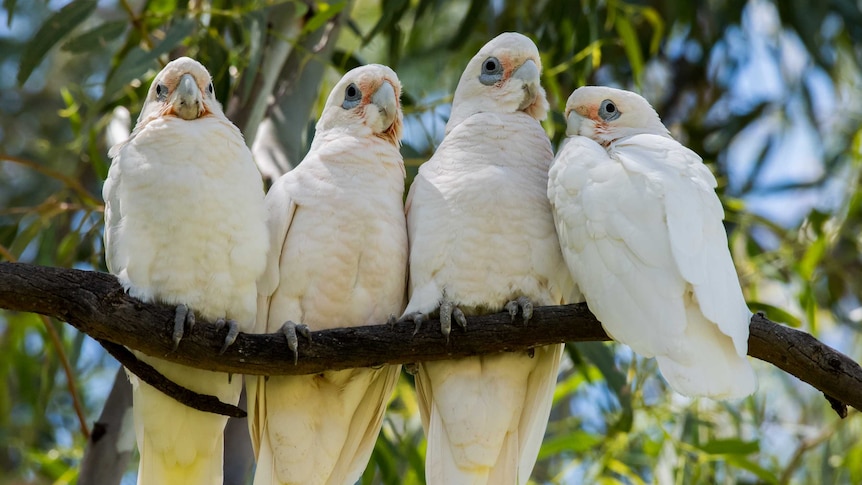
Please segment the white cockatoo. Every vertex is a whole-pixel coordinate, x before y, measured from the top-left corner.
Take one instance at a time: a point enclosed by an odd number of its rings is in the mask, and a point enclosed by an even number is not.
[[[154,79],[133,132],[127,140],[113,147],[109,154],[113,160],[102,192],[105,202],[105,241],[107,266],[131,295],[145,301],[179,305],[174,339],[178,344],[186,321],[192,324],[194,312],[210,321],[226,322],[230,326],[227,345],[239,330],[252,330],[256,311],[256,281],[265,269],[268,240],[262,180],[240,132],[225,116],[214,95],[210,75],[203,65],[185,56],[169,63]],[[190,409],[131,375],[135,429],[141,459],[138,474],[138,484],[220,485],[223,481],[223,431],[228,417]],[[243,380],[224,374],[178,365],[135,352],[141,358],[171,380],[194,391],[218,397],[223,402],[237,404]]]
[[[297,167],[277,180],[266,197],[272,242],[267,269],[258,286],[257,332],[285,332],[294,355],[298,351],[296,332],[383,323],[404,309],[407,257],[407,237],[403,201],[405,170],[399,150],[402,128],[400,83],[394,71],[383,65],[368,65],[348,71],[330,93],[318,123],[310,151]],[[364,471],[381,427],[384,411],[399,376],[401,366],[384,366],[292,376],[250,377],[247,381],[250,403],[250,426],[257,462],[254,485],[352,485]]]
[[[567,132],[569,136],[551,168],[548,191],[565,259],[592,312],[602,323],[609,335],[646,357],[656,356],[662,374],[674,389],[684,395],[718,398],[739,398],[753,393],[756,387],[756,377],[746,357],[750,315],[729,253],[721,203],[714,190],[717,181],[698,155],[673,139],[648,101],[633,92],[592,86],[576,89],[566,104]]]
[[[519,309],[527,323],[534,305],[557,305],[569,301],[577,293],[562,256],[546,194],[548,169],[553,158],[550,142],[540,122],[546,115],[548,104],[540,82],[541,62],[535,43],[519,33],[504,33],[487,43],[469,62],[457,87],[444,139],[431,159],[422,165],[407,198],[408,230],[410,241],[409,303],[401,320],[425,321],[431,313],[439,312],[443,334],[449,335],[452,320],[465,327],[464,315],[487,314],[507,309],[514,318]],[[427,439],[426,475],[429,485],[525,483],[531,473],[547,425],[563,344],[536,348],[534,354],[526,352],[503,353],[418,364],[416,382]]]

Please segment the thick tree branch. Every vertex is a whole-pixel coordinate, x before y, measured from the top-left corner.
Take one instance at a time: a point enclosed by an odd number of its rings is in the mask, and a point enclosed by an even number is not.
[[[533,347],[561,342],[610,340],[585,304],[537,308],[529,324],[525,325],[518,319],[513,323],[505,313],[468,318],[468,330],[454,328],[449,342],[440,334],[437,322],[430,321],[413,336],[413,324],[382,325],[354,328],[342,328],[312,333],[312,343],[300,340],[300,361],[296,366],[282,334],[251,335],[242,333],[224,355],[218,354],[227,330],[201,322],[187,331],[176,352],[171,339],[174,311],[172,307],[143,303],[126,295],[112,274],[38,266],[19,263],[0,263],[0,308],[44,314],[63,320],[96,339],[120,344],[177,363],[217,371],[241,374],[267,375],[308,374],[330,370],[443,359],[503,351],[525,350]],[[848,404],[862,411],[862,368],[850,358],[820,342],[809,334],[772,322],[760,315],[754,315],[750,328],[749,355],[771,363],[817,388],[842,409]]]

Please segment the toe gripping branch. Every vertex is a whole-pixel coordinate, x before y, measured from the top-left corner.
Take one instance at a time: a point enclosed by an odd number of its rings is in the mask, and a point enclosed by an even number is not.
[[[285,335],[289,349],[294,353],[294,365],[298,364],[298,338],[297,334],[302,335],[311,344],[311,333],[308,326],[304,324],[298,324],[291,321],[286,321],[279,331]]]

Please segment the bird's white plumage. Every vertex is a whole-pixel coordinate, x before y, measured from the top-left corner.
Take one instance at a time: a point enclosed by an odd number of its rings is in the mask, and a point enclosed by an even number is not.
[[[239,131],[225,116],[209,89],[210,79],[205,67],[187,57],[170,62],[156,77],[136,127],[129,139],[111,149],[112,164],[102,192],[105,200],[105,244],[108,267],[131,295],[143,300],[186,305],[207,320],[234,319],[245,332],[253,328],[256,310],[256,280],[263,272],[268,245],[261,178]],[[134,408],[137,439],[141,457],[137,483],[221,484],[222,478],[222,434],[227,417],[189,409],[130,375],[134,390]],[[237,403],[242,381],[224,374],[186,367],[136,353],[172,381],[200,393],[214,395],[224,402]],[[173,112],[177,85],[182,75],[191,74],[197,84],[201,116],[185,120]],[[164,99],[155,92],[157,84],[170,93]]]
[[[538,80],[541,63],[534,43],[520,34],[505,33],[490,42],[469,62],[456,91],[446,137],[431,159],[422,165],[408,195],[408,231],[410,238],[410,299],[405,314],[435,312],[444,298],[452,300],[467,314],[499,312],[507,302],[526,295],[536,305],[553,305],[572,300],[576,292],[561,255],[546,194],[548,168],[553,156],[550,143],[540,123],[548,106]],[[509,353],[419,364],[416,382],[428,444],[425,474],[430,485],[526,483],[533,467],[548,418],[563,345],[538,348],[532,358],[525,353]],[[479,74],[491,56],[503,66],[498,83],[480,83]]]
[[[308,155],[297,168],[278,179],[266,196],[273,247],[266,272],[259,284],[258,332],[277,332],[287,320],[308,325],[311,330],[378,324],[403,310],[406,280],[407,238],[403,202],[405,168],[399,150],[401,125],[400,84],[394,72],[386,66],[370,65],[347,72],[328,99]],[[363,472],[379,432],[385,407],[400,373],[400,365],[327,372],[310,376],[292,376],[248,379],[250,402],[250,425],[258,463],[254,484],[353,484]],[[346,91],[351,84],[363,93],[356,107],[346,107]]]
[[[699,156],[670,137],[647,102],[633,93],[607,88],[576,89],[567,106],[570,135],[551,166],[548,193],[565,259],[590,308],[613,338],[630,346],[642,356],[657,356],[661,372],[675,390],[686,395],[734,399],[752,393],[756,386],[756,379],[746,357],[749,315],[727,246],[721,203],[715,193],[716,181]],[[600,105],[610,99],[620,115],[612,120],[603,120]]]

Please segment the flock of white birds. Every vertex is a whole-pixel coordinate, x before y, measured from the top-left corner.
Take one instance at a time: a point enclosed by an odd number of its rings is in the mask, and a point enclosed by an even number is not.
[[[299,166],[279,179],[264,197],[262,181],[239,130],[224,115],[205,67],[188,57],[172,61],[155,77],[131,137],[111,149],[112,165],[104,187],[107,266],[133,297],[177,305],[175,342],[195,315],[229,326],[228,346],[238,332],[284,332],[294,355],[308,331],[382,323],[392,314],[419,324],[438,314],[444,335],[468,316],[505,310],[528,321],[534,306],[586,302],[610,335],[643,356],[656,357],[663,375],[676,392],[729,400],[755,392],[756,378],[746,358],[749,314],[730,255],[715,180],[698,155],[673,140],[650,104],[636,93],[605,87],[581,87],[572,94],[565,107],[568,138],[555,154],[541,123],[550,108],[540,81],[542,65],[536,45],[520,33],[503,33],[486,44],[468,63],[456,90],[444,140],[418,173],[403,204],[405,170],[399,150],[402,131],[401,86],[395,71],[378,64],[349,70],[329,94],[309,152]],[[417,364],[416,387],[427,438],[426,479],[431,485],[526,484],[534,465],[548,420],[563,344],[526,351]],[[254,484],[353,484],[365,470],[401,366],[326,372],[311,376],[248,377],[249,426],[257,461]],[[187,408],[129,374],[133,385],[135,427],[140,455],[138,484],[222,484],[224,417]],[[195,391],[237,404],[242,381],[226,374],[195,369],[138,354],[168,378]]]

